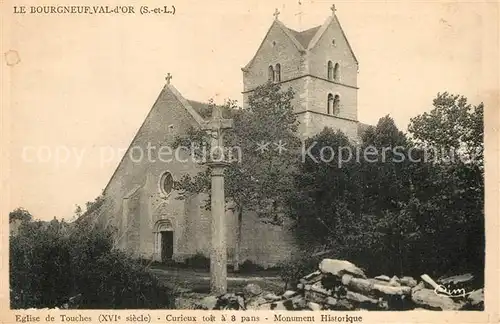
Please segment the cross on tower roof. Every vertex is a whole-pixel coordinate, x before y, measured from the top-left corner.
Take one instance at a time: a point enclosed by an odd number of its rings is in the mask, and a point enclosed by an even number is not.
[[[170,84],[170,80],[172,79],[172,75],[169,73],[167,73],[167,76],[165,78],[167,84]]]
[[[280,13],[278,9],[276,7],[274,14],[272,15],[276,18],[274,19],[278,19],[278,17]]]
[[[332,4],[332,5],[330,9],[332,10],[332,14],[334,15],[336,11],[336,7],[335,4]]]

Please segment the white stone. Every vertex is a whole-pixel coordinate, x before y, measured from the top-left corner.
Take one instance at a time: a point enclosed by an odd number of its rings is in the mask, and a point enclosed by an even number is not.
[[[462,307],[462,303],[455,303],[452,298],[442,295],[436,294],[435,290],[424,288],[422,289],[417,289],[412,292],[411,298],[414,303],[421,306],[425,308],[445,310],[458,310]]]
[[[337,301],[338,302],[336,298],[332,297],[327,297],[325,301],[325,303],[331,306],[333,306],[337,305]]]
[[[392,279],[388,276],[384,275],[380,275],[373,278],[379,280],[388,282]]]
[[[429,275],[425,274],[424,274],[422,275],[421,276],[422,281],[423,279],[424,284],[427,288],[436,289],[436,288],[438,285]]]
[[[259,285],[252,283],[251,283],[246,286],[245,285],[244,292],[245,296],[256,296],[261,294],[262,293],[262,289]]]
[[[350,274],[356,277],[367,278],[363,271],[352,263],[348,261],[344,260],[332,259],[323,259],[319,265],[319,269],[324,273],[329,273],[341,278],[345,274]]]
[[[414,287],[417,285],[417,282],[413,277],[405,276],[401,278],[400,281],[402,285],[408,286],[413,288]]]
[[[319,311],[323,308],[318,304],[313,302],[309,302],[307,305],[309,308],[310,309],[314,311]]]
[[[213,310],[217,302],[217,297],[213,296],[209,296],[204,298],[199,303],[202,308],[209,310]]]
[[[379,301],[356,292],[348,291],[345,298],[358,303],[364,303],[378,304],[378,302]]]
[[[472,306],[476,306],[483,302],[484,302],[484,289],[480,289],[472,292],[467,296],[467,300],[469,301]]]
[[[296,291],[288,290],[283,294],[283,297],[287,299],[288,298],[290,298],[296,295],[297,293]]]
[[[266,300],[273,301],[277,301],[282,299],[282,297],[277,295],[273,293],[268,293],[263,296]]]
[[[391,286],[397,287],[401,286],[399,278],[396,276],[394,276],[390,279],[389,284]]]

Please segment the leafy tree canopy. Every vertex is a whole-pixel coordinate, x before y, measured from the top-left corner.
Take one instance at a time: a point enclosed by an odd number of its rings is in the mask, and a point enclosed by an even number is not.
[[[484,132],[483,122],[484,116],[484,107],[483,103],[474,106],[468,103],[466,97],[445,92],[439,93],[433,101],[433,109],[429,112],[424,113],[411,119],[408,129],[411,136],[418,145],[425,146],[431,146],[440,150],[452,150],[457,156],[467,160],[471,160],[472,163],[482,167],[483,162]]]
[[[283,92],[278,84],[268,83],[255,89],[248,102],[248,108],[242,110],[236,106],[234,101],[229,101],[221,108],[226,118],[232,118],[234,122],[234,127],[224,135],[224,145],[236,160],[231,163],[225,170],[225,190],[226,198],[235,204],[236,209],[240,210],[244,209],[256,211],[262,216],[276,218],[277,212],[290,192],[292,179],[291,174],[298,162],[297,153],[300,142],[296,134],[298,125],[291,102],[294,94],[291,88]],[[186,175],[176,184],[176,188],[180,190],[182,198],[193,193],[210,192],[210,170],[206,169],[193,177]],[[211,139],[205,131],[193,128],[188,135],[177,139],[175,144],[189,146],[195,145],[210,147]]]
[[[328,129],[310,139],[320,144],[311,153],[319,158],[323,146],[350,148],[361,152],[355,162],[344,162],[340,168],[337,162],[338,158],[328,163],[318,163],[306,160],[300,167],[295,177],[294,193],[290,201],[290,214],[296,225],[296,234],[305,247],[320,247],[331,250],[334,257],[347,259],[365,267],[376,274],[419,275],[425,272],[433,275],[454,274],[464,271],[472,271],[480,277],[484,268],[484,177],[482,165],[483,131],[483,105],[472,106],[461,96],[444,93],[437,96],[430,111],[411,119],[408,135],[400,131],[389,116],[382,117],[376,126],[368,128],[362,137],[362,145],[350,147],[343,135]],[[374,154],[364,154],[370,151]]]
[[[22,222],[28,222],[32,220],[34,218],[33,217],[29,211],[21,207],[19,207],[9,213],[9,223],[18,220]]]

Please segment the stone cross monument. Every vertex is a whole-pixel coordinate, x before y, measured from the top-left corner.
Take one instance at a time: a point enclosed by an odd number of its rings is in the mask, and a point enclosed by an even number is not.
[[[210,159],[207,164],[211,169],[211,232],[210,267],[210,275],[211,279],[210,284],[212,294],[222,294],[227,292],[227,248],[226,233],[225,210],[224,177],[224,170],[227,164],[224,160],[223,135],[223,131],[229,129],[233,128],[233,119],[223,119],[219,106],[214,105],[211,119],[205,122],[201,128],[212,134],[212,140],[210,152]],[[220,156],[214,157],[215,152],[220,153]]]

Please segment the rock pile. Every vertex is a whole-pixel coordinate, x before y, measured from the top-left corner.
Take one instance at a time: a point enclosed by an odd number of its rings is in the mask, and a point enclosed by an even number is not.
[[[280,295],[264,291],[257,284],[248,284],[242,293],[206,297],[197,308],[208,309],[269,310],[407,310],[417,309],[438,310],[484,310],[484,296],[483,289],[472,290],[467,284],[474,278],[470,275],[456,276],[435,282],[427,275],[422,275],[420,282],[411,277],[391,277],[383,275],[368,279],[363,270],[346,260],[325,259],[320,262],[318,270],[300,279],[296,291],[289,290]]]

